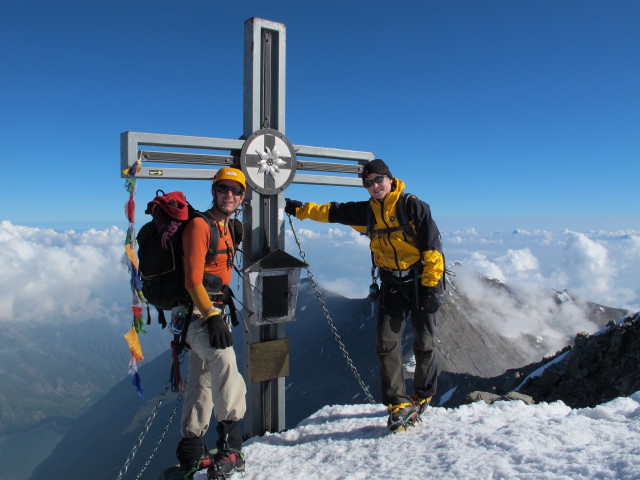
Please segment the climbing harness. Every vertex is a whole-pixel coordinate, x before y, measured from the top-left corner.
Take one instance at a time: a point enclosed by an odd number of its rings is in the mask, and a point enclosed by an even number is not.
[[[290,215],[288,215],[292,232],[299,249],[301,257],[307,266],[306,268],[308,276],[317,298],[334,337],[346,361],[368,400],[372,405],[377,403],[372,396],[361,377],[351,359],[340,337],[328,310],[318,286],[313,276],[313,274],[306,259],[306,255],[302,247],[296,232]]]

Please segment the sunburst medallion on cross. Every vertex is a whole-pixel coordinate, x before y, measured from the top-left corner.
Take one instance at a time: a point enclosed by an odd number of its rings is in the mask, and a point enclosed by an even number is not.
[[[273,129],[262,129],[253,133],[244,143],[241,153],[240,164],[250,186],[259,193],[267,195],[275,195],[282,192],[294,179],[296,168],[296,157],[293,145],[289,141],[282,133]]]

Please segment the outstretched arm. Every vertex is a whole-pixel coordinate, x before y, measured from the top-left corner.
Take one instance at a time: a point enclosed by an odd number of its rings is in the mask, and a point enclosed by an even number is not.
[[[366,226],[368,201],[339,203],[333,202],[322,204],[318,204],[311,202],[304,203],[294,200],[286,199],[285,212],[292,215],[301,220],[308,219],[320,222],[329,223],[339,223],[350,226]]]

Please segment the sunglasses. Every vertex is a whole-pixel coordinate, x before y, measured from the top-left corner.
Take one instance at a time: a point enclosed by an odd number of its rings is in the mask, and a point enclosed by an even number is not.
[[[226,194],[226,193],[230,192],[235,196],[241,196],[244,192],[244,190],[240,187],[230,186],[225,184],[217,183],[215,185],[215,191],[222,194]]]
[[[375,184],[379,184],[383,182],[383,181],[386,177],[386,175],[380,175],[378,176],[377,176],[371,180],[365,180],[364,179],[363,184],[365,188],[370,188],[375,182]]]

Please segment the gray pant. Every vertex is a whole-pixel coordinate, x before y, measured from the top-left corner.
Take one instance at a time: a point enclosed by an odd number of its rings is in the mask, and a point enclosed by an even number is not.
[[[209,339],[208,329],[200,316],[194,315],[189,327],[186,340],[190,347],[188,380],[182,414],[181,431],[183,438],[196,437],[202,437],[209,427],[213,411],[217,421],[238,421],[243,418],[246,410],[246,387],[243,377],[238,371],[235,353],[232,347],[221,349],[215,349],[211,347]]]
[[[434,342],[436,315],[424,312],[416,307],[414,285],[412,281],[397,284],[383,282],[382,293],[378,302],[377,329],[377,351],[381,372],[382,402],[386,405],[393,405],[411,402],[411,394],[407,393],[403,372],[402,349],[402,335],[407,319],[410,313],[414,339],[413,349],[416,363],[414,375],[414,394],[422,398],[432,397],[436,390],[438,373],[435,355]]]

